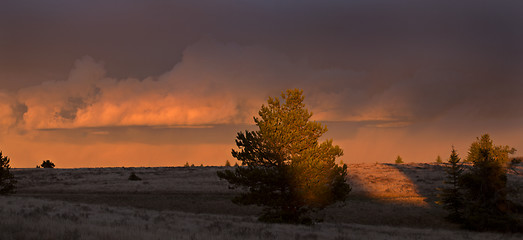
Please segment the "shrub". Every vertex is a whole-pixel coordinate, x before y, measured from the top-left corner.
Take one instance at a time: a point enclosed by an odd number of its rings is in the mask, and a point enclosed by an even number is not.
[[[128,180],[135,181],[140,181],[143,180],[134,173],[136,172],[132,172],[129,177]]]
[[[55,166],[55,164],[49,160],[45,160],[45,162],[44,160],[40,166],[43,168],[54,168]]]

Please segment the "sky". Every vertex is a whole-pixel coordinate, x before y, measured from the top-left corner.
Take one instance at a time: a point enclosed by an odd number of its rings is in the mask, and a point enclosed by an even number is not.
[[[495,145],[507,145],[523,151],[523,2],[514,0],[458,1],[387,1],[383,0],[271,1],[238,0],[162,1],[14,1],[8,0],[0,2],[0,151],[9,156],[13,167],[34,167],[48,158],[59,167],[179,166],[185,164],[223,165],[226,160],[234,161],[230,154],[237,132],[256,129],[253,118],[269,96],[275,97],[287,89],[303,88],[306,107],[313,112],[313,120],[322,122],[329,130],[323,139],[331,139],[344,150],[344,163],[393,162],[399,154],[405,162],[434,162],[438,155],[448,158],[453,145],[464,158],[471,143],[484,133],[489,133]]]

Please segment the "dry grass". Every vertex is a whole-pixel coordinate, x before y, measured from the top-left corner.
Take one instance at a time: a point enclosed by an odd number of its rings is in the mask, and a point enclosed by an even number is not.
[[[257,222],[254,216],[260,208],[236,206],[229,201],[235,193],[227,187],[226,182],[219,180],[216,175],[217,167],[193,168],[111,168],[89,169],[14,169],[14,173],[19,182],[17,195],[0,198],[0,239],[195,239],[433,239],[522,239],[522,235],[506,235],[494,233],[476,233],[458,230],[456,226],[443,221],[445,212],[433,203],[437,193],[434,188],[441,187],[444,176],[443,167],[435,164],[351,164],[349,168],[349,180],[353,188],[346,205],[332,207],[324,211],[325,222],[311,227],[290,225],[270,225]],[[512,174],[508,179],[515,185],[523,186],[523,176]],[[127,181],[130,172],[135,172],[143,181]],[[521,201],[521,196],[514,196],[516,201]]]
[[[15,239],[145,239],[493,239],[497,238],[510,239],[521,239],[522,235],[487,233],[478,233],[450,230],[422,229],[354,224],[324,223],[313,226],[308,226],[273,224],[265,224],[257,222],[255,218],[224,215],[200,214],[186,213],[174,211],[159,211],[120,207],[110,207],[102,205],[72,203],[68,202],[16,197],[0,197],[0,203],[3,207],[0,211],[0,215],[3,220],[0,224],[0,239],[6,240]]]

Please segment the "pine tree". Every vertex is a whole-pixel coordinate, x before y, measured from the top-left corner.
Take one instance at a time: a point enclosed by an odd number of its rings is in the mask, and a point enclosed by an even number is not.
[[[403,162],[402,158],[398,155],[395,161],[396,164],[402,164]]]
[[[225,167],[231,167],[231,165],[229,161],[230,160],[226,160],[225,165]]]
[[[442,164],[442,160],[440,156],[438,155],[436,159],[436,163],[440,164],[441,162]]]
[[[0,193],[1,195],[5,195],[10,193],[14,193],[14,192],[16,181],[14,177],[10,171],[10,160],[7,156],[3,156],[1,150],[0,152]]]
[[[523,226],[512,216],[514,204],[507,199],[507,167],[510,160],[508,154],[515,152],[515,149],[505,146],[495,146],[487,133],[471,144],[466,161],[473,163],[471,170],[463,175],[462,180],[463,187],[466,191],[465,198],[464,227],[474,230],[523,231]]]
[[[460,183],[460,179],[463,172],[463,165],[454,147],[452,147],[452,151],[449,159],[447,169],[446,167],[447,178],[444,182],[448,187],[441,189],[441,193],[439,196],[441,200],[438,203],[442,205],[446,209],[449,211],[449,215],[447,217],[450,221],[458,223],[461,222],[464,205],[464,201],[461,187]]]
[[[347,165],[339,166],[335,163],[335,159],[343,154],[342,150],[329,139],[319,144],[319,139],[328,129],[319,123],[309,120],[312,115],[305,107],[301,90],[289,90],[282,94],[283,103],[277,98],[269,98],[267,106],[263,105],[259,113],[260,118],[254,117],[255,122],[260,130],[239,132],[236,141],[239,150],[233,150],[231,155],[242,162],[242,167],[218,172],[219,177],[228,181],[231,185],[248,190],[232,200],[238,204],[249,205],[253,204],[265,207],[259,220],[269,222],[304,223],[312,223],[313,221],[309,214],[313,211],[319,210],[338,201],[344,201],[352,188],[346,183]]]

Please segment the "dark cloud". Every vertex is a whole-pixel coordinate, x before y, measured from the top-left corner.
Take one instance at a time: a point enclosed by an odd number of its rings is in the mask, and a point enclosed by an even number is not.
[[[517,66],[521,60],[522,52],[523,4],[516,1],[422,1],[331,1],[327,2],[305,1],[264,1],[260,3],[253,1],[127,1],[52,1],[44,3],[37,1],[7,1],[2,3],[1,21],[3,32],[1,46],[3,50],[2,63],[5,76],[22,76],[52,80],[62,79],[74,60],[86,54],[104,61],[111,76],[144,78],[165,72],[180,60],[183,49],[205,36],[211,36],[221,42],[234,42],[245,45],[262,45],[296,59],[306,59],[313,67],[365,69],[385,71],[389,68],[411,68],[413,64],[440,64],[473,66],[496,65],[510,69]],[[32,67],[35,76],[28,76],[27,67]]]
[[[66,142],[79,137],[90,143],[126,142],[163,144],[170,142],[177,145],[183,139],[196,143],[199,135],[207,143],[225,143],[226,132],[234,129],[216,127],[251,123],[252,117],[268,96],[275,96],[287,88],[304,88],[307,103],[318,120],[331,122],[335,138],[375,140],[390,129],[395,137],[402,138],[401,131],[414,138],[428,138],[430,134],[448,130],[458,132],[465,128],[468,136],[478,131],[491,131],[506,136],[518,121],[523,119],[523,94],[523,1],[389,1],[381,0],[359,1],[248,1],[238,0],[212,1],[35,1],[1,1],[0,6],[0,124],[0,130],[16,128],[21,132],[37,130],[41,138],[60,139]],[[197,126],[212,125],[213,129],[162,129],[169,125]]]
[[[56,112],[56,117],[72,121],[76,119],[78,111],[82,110],[91,105],[101,93],[101,89],[93,85],[90,89],[85,97],[68,97],[63,107],[61,107],[59,112]]]
[[[20,123],[23,122],[23,116],[28,110],[28,109],[27,105],[20,103],[14,103],[16,104],[12,105],[13,116],[15,116],[16,120],[15,125]]]

